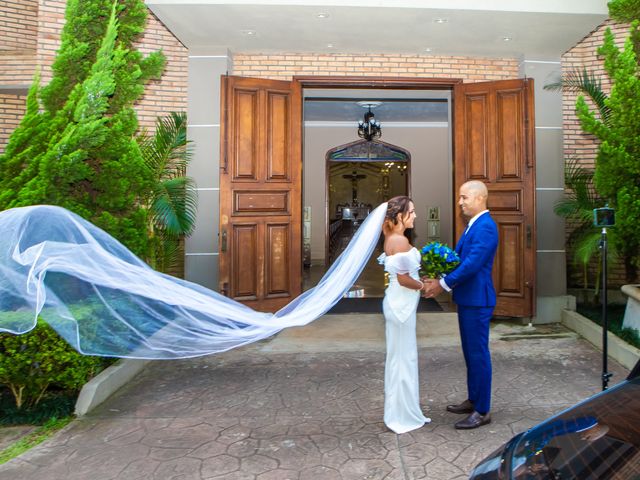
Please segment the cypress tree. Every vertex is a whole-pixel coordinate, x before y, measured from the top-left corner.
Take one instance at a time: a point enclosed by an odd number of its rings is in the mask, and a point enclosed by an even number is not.
[[[144,29],[146,8],[141,0],[68,0],[61,46],[53,66],[53,78],[47,87],[39,88],[37,77],[29,93],[26,115],[9,140],[5,154],[0,157],[0,209],[37,204],[55,204],[70,209],[103,228],[141,256],[147,254],[146,221],[147,212],[140,201],[150,188],[152,180],[134,136],[138,126],[133,104],[141,95],[148,80],[161,74],[165,57],[158,51],[145,58],[130,45]]]

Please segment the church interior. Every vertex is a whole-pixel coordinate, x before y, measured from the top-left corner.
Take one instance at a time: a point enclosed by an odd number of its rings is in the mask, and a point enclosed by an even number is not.
[[[444,92],[424,91],[414,92],[378,91],[332,91],[307,92],[304,105],[304,141],[303,286],[304,291],[313,287],[341,253],[370,212],[381,203],[397,195],[410,195],[414,201],[419,218],[415,231],[408,232],[414,245],[428,242],[426,213],[434,207],[443,214],[443,224],[436,230],[448,237],[451,224],[449,199],[452,178],[450,153],[449,100]],[[376,258],[382,251],[382,238],[361,275],[346,296],[353,298],[379,298],[384,295],[385,275]]]

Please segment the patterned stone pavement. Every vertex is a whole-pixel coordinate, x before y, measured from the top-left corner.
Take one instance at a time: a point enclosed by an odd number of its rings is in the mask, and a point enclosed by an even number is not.
[[[435,345],[420,348],[422,406],[433,422],[412,433],[397,435],[387,430],[382,421],[384,349],[370,351],[280,353],[267,350],[269,341],[222,354],[190,360],[153,362],[144,372],[91,415],[75,421],[50,440],[0,467],[0,480],[62,479],[66,480],[149,479],[251,479],[255,480],[412,479],[466,479],[473,466],[514,434],[600,390],[600,353],[587,343],[557,326],[533,336],[509,332],[492,336],[494,371],[493,424],[473,431],[456,431],[452,424],[462,417],[444,411],[445,404],[465,399],[463,358],[458,345]],[[612,361],[613,383],[621,381],[629,372]]]

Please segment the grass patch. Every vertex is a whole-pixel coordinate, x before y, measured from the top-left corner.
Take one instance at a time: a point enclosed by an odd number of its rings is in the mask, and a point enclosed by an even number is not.
[[[627,343],[637,348],[640,348],[640,337],[635,329],[627,328],[622,327],[626,305],[611,304],[607,308],[607,313],[608,331],[617,336]],[[602,326],[602,307],[598,305],[577,304],[577,312],[601,326]]]
[[[28,434],[5,449],[0,452],[0,465],[5,463],[44,441],[71,422],[74,418],[71,416],[60,418],[51,418],[43,425],[34,431]]]

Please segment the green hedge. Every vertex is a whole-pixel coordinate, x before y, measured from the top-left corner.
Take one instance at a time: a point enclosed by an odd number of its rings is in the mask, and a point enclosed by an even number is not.
[[[20,335],[0,333],[0,381],[12,394],[17,410],[35,408],[47,395],[76,394],[85,383],[102,369],[109,360],[99,357],[85,356],[78,353],[50,327],[43,320],[38,320],[38,326],[28,333]]]
[[[612,333],[636,348],[640,348],[640,337],[636,329],[628,328],[623,328],[622,324],[624,319],[625,305],[610,304],[607,309],[607,317],[608,331]],[[578,304],[577,308],[577,312],[593,321],[602,327],[602,310],[601,306],[594,305]]]

